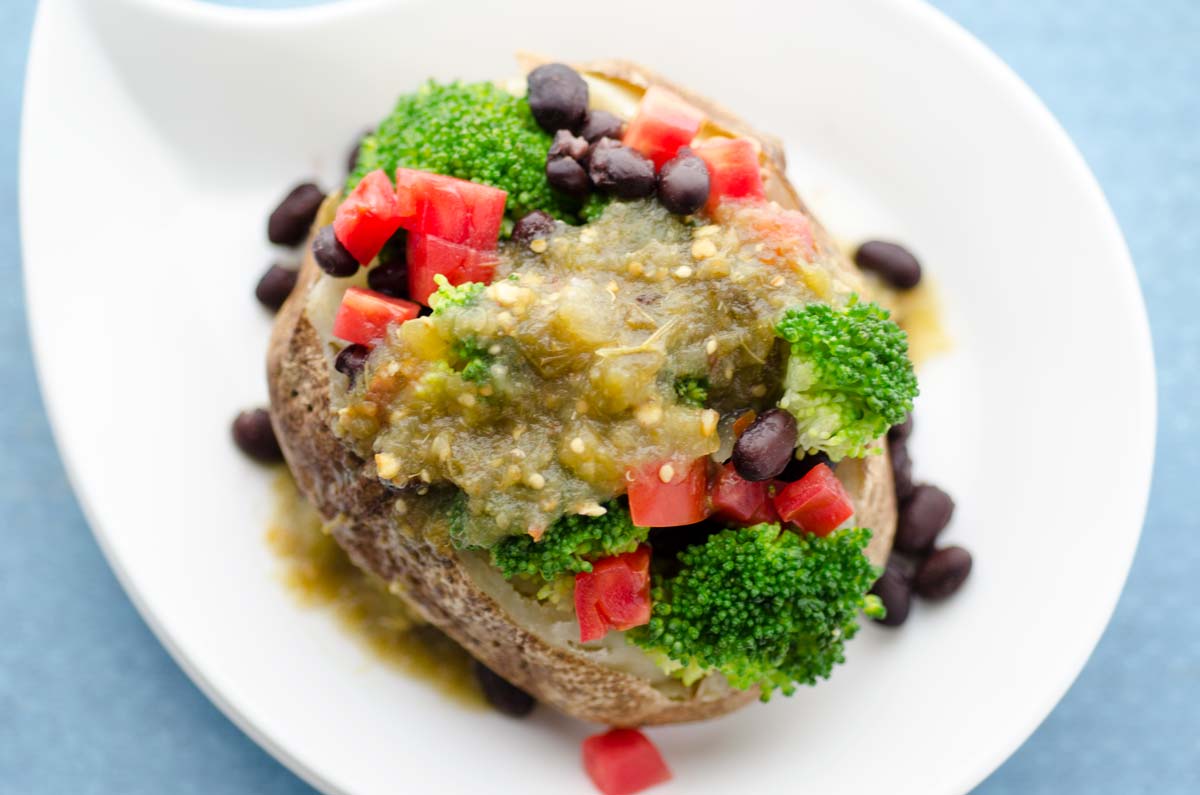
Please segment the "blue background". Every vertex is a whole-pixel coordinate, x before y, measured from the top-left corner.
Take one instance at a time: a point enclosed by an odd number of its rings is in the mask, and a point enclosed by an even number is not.
[[[1196,0],[1067,0],[1057,3],[938,0],[936,4],[993,48],[1036,90],[1073,137],[1102,183],[1128,238],[1149,308],[1159,372],[1160,418],[1157,465],[1146,530],[1126,591],[1097,652],[1065,699],[1021,750],[976,792],[981,793],[1200,794],[1200,552],[1196,499],[1200,433],[1192,414],[1200,388],[1200,320],[1193,309],[1200,294],[1200,3]],[[93,540],[63,474],[40,403],[27,341],[19,264],[16,179],[21,92],[34,0],[0,2],[0,284],[0,376],[0,632],[0,793],[48,793],[311,793],[307,787],[239,732],[190,683],[151,635],[118,586]],[[285,6],[313,0],[228,0],[235,5]]]

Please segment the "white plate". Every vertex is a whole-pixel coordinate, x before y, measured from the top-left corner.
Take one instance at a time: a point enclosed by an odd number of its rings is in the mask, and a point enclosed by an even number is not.
[[[1146,318],[1126,247],[1106,202],[1075,148],[1030,91],[982,46],[934,11],[914,2],[666,2],[352,3],[285,12],[243,12],[184,2],[43,0],[31,51],[23,132],[21,200],[29,314],[46,402],[73,483],[109,559],[144,616],[190,675],[247,732],[317,787],[343,793],[456,792],[587,793],[576,742],[591,729],[547,712],[524,724],[467,712],[368,657],[323,614],[297,608],[263,542],[268,477],[233,450],[227,426],[236,409],[264,401],[263,357],[269,322],[252,297],[253,284],[272,254],[263,239],[264,215],[293,179],[315,173],[332,185],[353,134],[426,76],[483,78],[512,72],[511,50],[524,47],[571,58],[618,55],[640,59],[718,98],[791,143],[794,176],[837,234],[894,236],[913,245],[943,286],[957,349],[925,373],[915,452],[919,476],[945,484],[960,504],[949,538],[976,553],[976,571],[961,595],[943,606],[920,605],[903,631],[868,627],[831,683],[708,724],[652,731],[678,775],[664,793],[758,792],[962,794],[995,768],[1042,720],[1075,677],[1107,621],[1135,549],[1149,482],[1155,419],[1154,378]]]

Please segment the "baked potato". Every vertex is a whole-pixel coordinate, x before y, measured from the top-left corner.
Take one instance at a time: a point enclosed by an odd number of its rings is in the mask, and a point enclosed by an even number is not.
[[[297,286],[276,319],[269,350],[268,367],[272,425],[300,489],[325,518],[334,537],[356,563],[392,584],[395,593],[491,669],[558,710],[587,721],[624,726],[692,721],[723,715],[757,698],[756,688],[735,689],[717,672],[688,685],[664,673],[652,658],[614,632],[598,643],[580,644],[576,626],[559,607],[517,590],[489,562],[486,554],[453,546],[444,531],[429,530],[445,520],[445,505],[436,494],[397,488],[380,480],[378,465],[335,431],[339,394],[345,391],[344,379],[334,369],[333,318],[341,288],[318,268],[310,251],[304,262]],[[708,118],[699,136],[742,136],[758,142],[763,183],[768,198],[782,207],[809,213],[786,177],[783,149],[777,139],[754,130],[727,110],[630,62],[602,61],[575,67],[587,80],[593,104],[629,119],[647,87],[664,86],[702,110]],[[896,500],[886,445],[879,454],[842,460],[836,473],[854,503],[856,523],[875,531],[866,554],[879,567],[886,561],[896,523]],[[847,284],[862,290],[858,275],[817,221],[810,218],[818,256],[837,263]],[[338,199],[329,197],[313,231],[332,221]],[[542,60],[521,55],[521,67],[532,70]]]

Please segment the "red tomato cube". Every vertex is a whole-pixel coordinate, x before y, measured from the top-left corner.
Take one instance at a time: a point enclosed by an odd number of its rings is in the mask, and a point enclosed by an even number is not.
[[[364,288],[352,287],[346,290],[335,317],[333,328],[334,336],[351,343],[370,345],[385,337],[390,323],[401,323],[417,317],[420,307],[411,301],[390,297]]]
[[[650,561],[650,547],[643,545],[633,552],[609,557],[593,563],[593,571],[576,573],[575,592],[575,604],[582,643],[600,639],[611,629],[623,631],[648,623],[651,616],[650,583],[649,567]]]
[[[466,237],[462,242],[471,247],[486,250],[495,249],[499,236],[507,198],[507,191],[490,186],[468,181],[457,180],[457,189],[469,211],[469,222]]]
[[[333,225],[335,236],[360,264],[365,265],[376,257],[385,244],[400,227],[407,214],[411,214],[414,208],[410,203],[400,201],[390,179],[383,170],[376,170],[366,175],[338,207]]]
[[[744,525],[777,522],[779,518],[775,509],[771,492],[774,485],[772,481],[751,482],[743,479],[737,472],[732,463],[727,463],[722,468],[715,480],[710,496],[714,514],[733,523]]]
[[[707,495],[707,458],[703,457],[692,462],[663,462],[632,471],[629,475],[628,499],[632,519],[635,525],[650,527],[667,527],[693,524],[706,518],[709,514]],[[670,478],[664,481],[664,475]]]
[[[612,729],[605,733],[592,736],[583,741],[582,750],[584,768],[595,785],[603,795],[632,795],[654,785],[669,781],[672,776],[659,751],[645,735],[635,729]]]
[[[465,244],[468,236],[469,224],[469,213],[466,203],[453,185],[435,182],[423,186],[418,203],[418,214],[411,231],[456,243]]]
[[[482,251],[435,237],[409,232],[406,245],[409,293],[412,299],[428,306],[429,296],[438,289],[433,277],[437,274],[443,274],[452,285],[474,282],[491,283],[497,261],[494,252]]]
[[[403,168],[398,168],[396,174],[397,195],[403,200],[412,204],[415,209],[404,225],[409,231],[484,250],[495,248],[499,235],[507,195],[505,191],[485,185],[432,173]]]
[[[650,565],[650,546],[643,545],[633,552],[607,558],[596,562],[591,573],[596,578],[598,586],[599,608],[611,628],[622,631],[647,624],[651,616],[649,563]]]
[[[681,147],[689,144],[697,134],[705,118],[703,112],[669,90],[653,85],[643,95],[637,113],[628,126],[622,140],[624,144],[638,151],[653,161],[657,169],[673,157]]]
[[[792,261],[812,261],[817,253],[811,222],[807,216],[797,210],[787,210],[766,203],[738,202],[724,205],[713,214],[717,223],[728,224],[749,232],[748,240],[764,244],[755,250],[764,261],[776,258]]]
[[[585,643],[601,639],[605,636],[610,628],[599,608],[599,583],[592,573],[581,572],[576,574],[574,595],[576,614],[580,632],[580,641]]]
[[[854,514],[854,508],[844,487],[830,468],[824,464],[819,464],[797,481],[787,485],[775,495],[774,503],[781,520],[794,524],[804,531],[820,536],[828,535]]]
[[[706,209],[711,213],[723,199],[763,199],[765,195],[759,164],[759,148],[755,142],[747,138],[716,138],[693,148],[693,152],[707,164],[710,175],[710,192]]]

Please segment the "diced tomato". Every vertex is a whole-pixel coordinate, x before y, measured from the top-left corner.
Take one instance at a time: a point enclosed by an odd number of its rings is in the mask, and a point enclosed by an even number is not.
[[[744,525],[750,525],[768,522],[777,522],[779,518],[774,507],[771,491],[773,485],[772,481],[751,482],[744,479],[737,473],[732,463],[726,463],[716,477],[711,493],[711,501],[714,514],[729,521]]]
[[[398,197],[414,206],[413,212],[403,225],[409,231],[439,238],[451,242],[482,250],[493,250],[497,243],[507,195],[505,191],[489,186],[432,173],[403,168],[396,171],[396,188]]]
[[[581,572],[576,575],[575,590],[575,604],[580,630],[581,643],[601,639],[611,628],[622,631],[649,623],[651,613],[649,565],[650,561],[650,547],[643,545],[633,552],[606,558],[594,563],[592,572]]]
[[[336,238],[355,258],[359,263],[365,265],[375,258],[388,240],[400,227],[406,216],[412,213],[413,205],[400,201],[389,177],[380,169],[366,175],[338,207],[333,225]]]
[[[826,536],[854,514],[854,509],[846,490],[830,468],[823,463],[813,468],[798,481],[788,484],[777,493],[774,500],[779,516],[786,522],[793,523],[803,530],[819,536]]]
[[[595,785],[603,795],[632,795],[654,785],[669,781],[672,776],[659,751],[645,735],[635,729],[612,729],[607,732],[589,737],[581,744],[584,768]]]
[[[649,623],[651,613],[649,565],[651,557],[649,546],[643,545],[633,552],[607,558],[594,563],[592,573],[597,579],[600,610],[612,628],[621,631]]]
[[[608,633],[609,625],[599,610],[599,585],[597,579],[590,573],[582,572],[576,574],[574,596],[577,620],[580,632],[580,641],[585,643],[601,639]]]
[[[469,217],[466,203],[453,185],[433,183],[424,186],[418,202],[418,214],[411,231],[445,240],[454,243],[466,244],[469,227]]]
[[[400,323],[417,317],[420,307],[411,301],[390,297],[364,288],[352,287],[347,289],[335,317],[333,328],[334,336],[351,343],[369,345],[385,337],[389,324]]]
[[[812,261],[816,253],[811,220],[803,213],[796,210],[788,210],[764,202],[726,202],[713,214],[715,222],[733,226],[745,240],[763,244],[755,250],[763,261],[777,258],[794,262],[798,260]]]
[[[443,274],[452,285],[474,282],[490,283],[493,278],[497,260],[494,252],[482,251],[435,237],[414,233],[409,233],[406,246],[409,292],[411,299],[427,305],[429,296],[438,288],[433,277],[437,274]]]
[[[622,140],[624,144],[638,151],[653,161],[657,169],[673,157],[681,147],[689,144],[698,132],[705,118],[703,112],[669,90],[653,85],[643,95],[637,113],[628,126]]]
[[[745,219],[763,240],[780,239],[790,239],[806,241],[811,245],[812,237],[812,228],[810,218],[800,211],[764,206],[760,205],[753,211],[744,212]]]
[[[628,489],[628,500],[633,523],[638,526],[655,527],[668,527],[692,524],[703,520],[709,513],[707,502],[707,457],[690,462],[664,462],[641,468],[630,473],[631,479]],[[663,474],[670,474],[669,482],[664,482]]]
[[[503,190],[490,186],[468,181],[458,181],[457,188],[469,210],[470,220],[465,244],[481,249],[494,249],[498,241],[508,194]]]
[[[765,197],[759,162],[759,149],[755,142],[747,138],[717,138],[692,148],[696,155],[702,158],[708,167],[710,175],[710,191],[706,209],[711,213],[723,199],[761,199]]]

